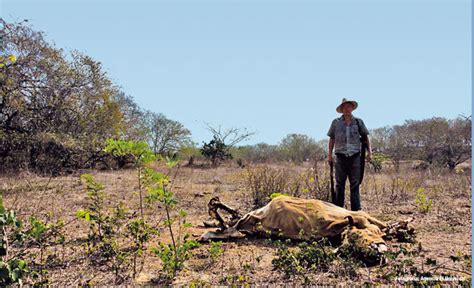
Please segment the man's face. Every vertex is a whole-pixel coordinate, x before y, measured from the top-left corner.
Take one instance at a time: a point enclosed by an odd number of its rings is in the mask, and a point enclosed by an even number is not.
[[[354,107],[352,103],[348,102],[347,102],[343,104],[341,108],[342,108],[342,111],[344,115],[350,115],[352,112]]]

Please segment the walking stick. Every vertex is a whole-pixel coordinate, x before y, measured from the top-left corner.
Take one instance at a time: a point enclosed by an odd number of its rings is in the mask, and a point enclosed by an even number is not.
[[[360,177],[359,184],[362,184],[365,168],[365,158],[366,154],[365,153],[368,147],[367,148],[367,143],[368,139],[367,136],[362,136],[360,124],[357,118],[356,120],[357,124],[359,132],[359,133],[361,136],[360,141],[361,139],[361,155],[360,159],[361,163]]]
[[[334,188],[333,170],[333,161],[331,161],[330,163],[329,161],[330,167],[330,179],[331,197],[331,202],[335,204],[336,196]]]
[[[367,147],[367,139],[362,138],[361,143],[361,155],[360,159],[361,163],[360,178],[359,184],[362,184],[363,176],[364,178],[365,164],[365,159]]]

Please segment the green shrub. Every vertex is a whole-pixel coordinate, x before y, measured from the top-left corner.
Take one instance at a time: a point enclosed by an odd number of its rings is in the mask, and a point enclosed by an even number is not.
[[[335,254],[326,247],[324,246],[325,242],[324,240],[316,241],[310,243],[304,242],[300,243],[296,248],[290,249],[287,244],[292,242],[288,240],[286,243],[278,240],[274,242],[277,248],[276,255],[272,262],[274,269],[284,272],[288,277],[297,276],[305,276],[305,273],[309,271],[327,271],[335,258]]]
[[[223,254],[222,246],[223,242],[221,241],[211,241],[210,243],[209,252],[212,262],[215,262],[218,257]]]
[[[14,210],[6,210],[3,204],[3,197],[0,193],[0,233],[1,231],[0,240],[0,256],[3,258],[0,261],[0,285],[8,285],[17,284],[22,285],[22,278],[29,272],[27,263],[25,260],[15,257],[9,259],[5,259],[8,253],[9,247],[9,241],[7,231],[9,227],[13,227],[15,229],[19,229],[22,225],[21,221],[17,218]]]
[[[389,161],[390,159],[391,158],[382,153],[373,153],[370,162],[369,162],[372,167],[374,171],[374,172],[379,173],[382,171],[383,166],[382,166],[384,161]]]
[[[416,192],[416,204],[418,208],[422,213],[426,213],[432,210],[432,200],[427,198],[424,192],[425,192],[425,189],[423,188],[419,188]]]

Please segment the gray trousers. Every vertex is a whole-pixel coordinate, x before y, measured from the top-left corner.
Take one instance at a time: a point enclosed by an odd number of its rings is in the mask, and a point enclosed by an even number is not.
[[[345,187],[346,179],[349,178],[350,186],[350,202],[352,211],[356,211],[361,210],[359,187],[360,183],[359,184],[361,170],[360,153],[347,157],[340,154],[336,154],[335,172],[336,184],[336,199],[332,199],[333,204],[338,205],[336,206],[344,207],[345,191]]]

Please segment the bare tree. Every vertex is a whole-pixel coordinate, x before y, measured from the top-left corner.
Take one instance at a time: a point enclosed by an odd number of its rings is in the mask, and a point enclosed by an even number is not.
[[[317,159],[319,160],[324,159],[325,152],[325,148],[317,143],[314,139],[306,135],[302,134],[296,134],[292,133],[294,134],[289,134],[284,138],[280,141],[279,148],[286,160],[297,162],[302,162],[308,160],[312,160]]]
[[[169,119],[162,114],[148,111],[145,116],[147,129],[147,135],[148,141],[154,152],[158,154],[170,154],[178,152],[181,147],[192,142],[190,137],[191,132],[187,129],[180,122]]]
[[[431,164],[435,164],[443,166],[447,166],[452,170],[457,165],[465,161],[471,157],[471,118],[461,116],[457,118],[450,120],[440,117],[434,117],[429,119],[419,120],[408,120],[402,125],[396,125],[387,130],[388,134],[386,151],[394,163],[398,168],[398,162],[403,159],[414,159],[423,160]]]
[[[389,141],[392,130],[392,128],[388,126],[387,126],[379,128],[373,129],[370,131],[370,136],[371,134],[370,140],[373,152],[375,152],[386,153],[388,149]]]
[[[256,132],[248,132],[246,128],[230,128],[225,130],[224,131],[220,125],[216,128],[213,127],[207,124],[207,128],[213,135],[213,139],[207,143],[203,143],[203,147],[201,149],[201,154],[205,157],[210,160],[213,166],[217,166],[219,163],[221,161],[232,158],[231,149],[236,145],[241,142],[249,139]]]
[[[472,145],[471,140],[471,127],[472,125],[471,116],[467,117],[461,116],[457,118],[449,121],[449,125],[447,133],[445,134],[446,138],[444,143],[442,160],[446,163],[451,171],[459,164],[471,158]]]
[[[132,96],[128,95],[121,91],[117,89],[113,94],[113,98],[118,104],[123,117],[123,129],[121,134],[121,138],[142,141],[146,141],[146,135],[147,129],[145,121],[146,112],[142,110],[134,100]]]
[[[408,140],[408,134],[406,125],[395,125],[389,129],[389,135],[387,141],[388,141],[387,146],[386,152],[390,158],[394,165],[396,170],[398,171],[400,164],[401,160],[409,158],[411,149]]]
[[[226,130],[222,129],[221,125],[215,128],[206,123],[208,129],[212,134],[215,138],[225,144],[229,149],[242,142],[249,139],[251,136],[255,135],[255,132],[248,132],[246,128],[230,128]]]

